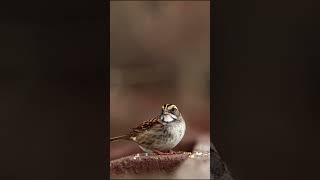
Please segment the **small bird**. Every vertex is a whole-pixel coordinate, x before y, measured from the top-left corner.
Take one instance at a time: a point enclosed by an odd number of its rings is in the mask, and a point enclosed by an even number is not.
[[[161,113],[153,118],[149,120],[143,122],[136,127],[131,129],[127,134],[120,136],[110,138],[110,143],[119,140],[127,140],[132,141],[138,144],[141,149],[145,152],[149,153],[153,152],[159,154],[167,154],[171,154],[176,153],[172,149],[181,141],[185,133],[186,125],[184,120],[176,105],[172,104],[164,104],[162,107]]]

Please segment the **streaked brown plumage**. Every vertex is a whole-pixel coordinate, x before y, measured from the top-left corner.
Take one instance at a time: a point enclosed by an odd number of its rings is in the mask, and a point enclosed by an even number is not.
[[[127,140],[132,141],[138,144],[140,148],[146,152],[168,151],[175,147],[179,143],[183,137],[185,132],[186,127],[185,126],[185,122],[181,114],[176,106],[172,104],[166,104],[162,106],[162,110],[160,114],[149,120],[143,122],[134,128],[131,128],[128,134],[111,138],[110,139],[110,143],[119,140]]]

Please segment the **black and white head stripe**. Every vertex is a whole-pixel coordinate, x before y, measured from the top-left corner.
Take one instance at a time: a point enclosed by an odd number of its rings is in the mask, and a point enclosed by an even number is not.
[[[165,110],[165,109],[169,110],[174,108],[177,109],[177,107],[173,104],[166,104],[162,106],[162,109]]]

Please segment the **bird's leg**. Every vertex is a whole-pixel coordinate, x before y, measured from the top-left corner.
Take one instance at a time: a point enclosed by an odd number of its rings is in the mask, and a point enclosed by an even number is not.
[[[166,153],[155,149],[152,151],[158,155],[164,155],[168,153]]]
[[[169,153],[172,154],[183,154],[185,152],[183,151],[177,151],[169,150]]]
[[[163,152],[155,149],[152,151],[158,155],[171,155],[172,153],[171,152],[167,153],[169,152]]]

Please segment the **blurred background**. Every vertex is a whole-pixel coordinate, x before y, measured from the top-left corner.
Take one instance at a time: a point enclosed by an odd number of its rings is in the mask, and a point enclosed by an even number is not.
[[[210,1],[193,2],[188,1],[111,1],[110,4],[110,61],[111,72],[110,91],[110,113],[111,117],[110,126],[110,137],[120,135],[128,132],[128,129],[160,113],[161,106],[166,103],[176,104],[186,120],[187,126],[186,134],[184,140],[194,137],[194,133],[209,133],[210,129],[210,19]],[[111,144],[111,159],[115,158],[117,153],[116,147],[123,147],[123,144],[130,144],[134,150],[140,151],[135,144],[126,142],[119,142]]]

